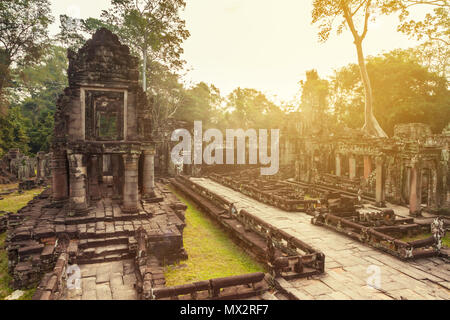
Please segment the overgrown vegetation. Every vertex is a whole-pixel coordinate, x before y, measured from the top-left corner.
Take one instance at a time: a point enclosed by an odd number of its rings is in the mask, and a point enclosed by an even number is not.
[[[169,266],[166,269],[165,275],[168,286],[180,285],[214,278],[230,276],[256,272],[264,272],[263,267],[246,254],[242,249],[233,242],[225,232],[221,230],[219,226],[197,209],[193,204],[178,193],[174,192],[180,200],[184,202],[188,207],[186,214],[186,221],[187,225],[184,231],[184,246],[188,254],[189,259],[177,265]]]
[[[405,237],[400,240],[407,242],[424,239],[431,237],[432,234],[430,233],[423,233],[425,234],[421,234],[411,237]],[[450,247],[450,234],[448,231],[445,236],[442,240],[443,246],[448,247]]]

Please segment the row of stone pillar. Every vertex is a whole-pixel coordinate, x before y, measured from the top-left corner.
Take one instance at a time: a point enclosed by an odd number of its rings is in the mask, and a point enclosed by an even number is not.
[[[350,155],[349,158],[349,178],[352,179],[356,178],[357,174],[357,163],[356,158],[354,155]],[[372,169],[371,158],[368,156],[364,156],[364,177],[367,181],[372,171]],[[341,155],[337,154],[335,159],[336,161],[335,167],[337,176],[342,176],[341,159]]]
[[[419,215],[421,210],[422,198],[422,179],[418,160],[413,160],[410,170],[409,189],[409,210],[411,215]],[[376,186],[375,191],[376,205],[381,207],[385,206],[385,190],[386,174],[384,166],[384,158],[378,155],[375,162],[376,166],[375,171]],[[368,156],[364,156],[364,179],[367,181],[372,171],[372,159]],[[352,179],[356,177],[356,161],[355,157],[351,155],[349,158],[349,177]],[[341,177],[341,158],[338,153],[336,156],[336,175]]]
[[[37,158],[36,156],[37,162],[37,171],[36,178],[38,182],[45,179],[46,178],[45,169],[45,152],[40,151],[40,152],[37,153]]]
[[[384,162],[382,157],[376,157],[376,166],[375,170],[376,178],[376,188],[375,192],[376,198],[376,202],[377,206],[384,206],[385,202],[385,175],[383,162]],[[349,178],[352,179],[356,178],[357,172],[357,168],[356,157],[353,155],[349,155]],[[370,156],[364,156],[364,178],[367,182],[372,172],[372,160]],[[336,176],[342,176],[341,165],[341,158],[340,154],[336,154]]]
[[[55,154],[52,162],[53,178],[53,201],[63,201],[69,199],[70,209],[71,213],[75,215],[80,215],[86,212],[89,207],[90,200],[97,200],[101,198],[101,194],[98,180],[99,174],[99,155],[91,155],[88,163],[83,154],[67,154],[68,163],[64,154]],[[123,174],[123,189],[119,158],[115,155],[112,162],[114,181],[113,187],[116,195],[121,193],[123,201],[122,212],[131,214],[139,212],[139,188],[138,184],[139,176],[139,163],[140,153],[122,154],[124,167]],[[143,152],[143,192],[142,196],[144,199],[154,197],[154,151],[151,150]]]

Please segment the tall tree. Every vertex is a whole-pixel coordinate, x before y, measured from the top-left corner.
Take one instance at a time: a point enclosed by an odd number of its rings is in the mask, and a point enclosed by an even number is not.
[[[143,63],[142,69],[143,89],[147,91],[147,70],[155,62],[166,65],[170,68],[180,68],[184,62],[181,58],[183,51],[181,43],[189,37],[189,32],[185,27],[185,21],[180,17],[179,13],[186,5],[184,0],[112,0],[112,10],[104,10],[102,13],[102,19],[107,23],[112,26],[114,31],[118,32],[122,39],[133,51],[141,56]]]
[[[221,97],[219,89],[212,85],[208,85],[203,82],[201,82],[191,88],[185,90],[185,98],[182,107],[177,110],[175,117],[181,120],[192,122],[199,120],[203,121],[204,128],[205,127],[218,124],[221,113],[221,105],[223,98]]]
[[[0,3],[0,97],[2,97],[2,93],[10,74],[10,69],[13,63],[21,65],[36,61],[41,55],[43,50],[48,43],[48,26],[52,23],[53,19],[51,14],[50,5],[48,0],[2,0]]]
[[[376,11],[380,11],[382,0],[314,0],[313,5],[312,22],[320,25],[319,37],[321,41],[327,41],[332,30],[336,27],[338,34],[342,32],[345,27],[349,28],[353,37],[356,48],[361,77],[365,90],[365,123],[363,128],[364,132],[370,135],[381,137],[388,137],[380,126],[374,115],[373,108],[373,96],[370,78],[367,72],[363,50],[363,41],[367,36],[370,18],[373,17]],[[357,21],[362,21],[361,26],[357,26]]]
[[[152,93],[148,95],[148,99],[151,106],[152,114],[152,128],[156,129],[164,126],[167,119],[174,117],[177,112],[181,109],[186,97],[185,90],[178,75],[170,70],[168,66],[156,62],[152,62],[152,77],[149,77],[149,91]]]

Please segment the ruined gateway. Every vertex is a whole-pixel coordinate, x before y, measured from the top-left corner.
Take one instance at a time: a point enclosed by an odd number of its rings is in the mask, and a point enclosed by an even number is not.
[[[432,136],[427,127],[419,125],[398,125],[394,139],[375,139],[352,132],[311,132],[315,126],[300,118],[291,117],[282,130],[281,155],[284,165],[279,175],[265,179],[255,176],[252,169],[235,171],[185,166],[183,175],[168,179],[175,172],[169,163],[170,142],[164,140],[162,132],[169,128],[151,128],[151,109],[139,84],[138,60],[109,30],[101,29],[77,52],[69,52],[69,85],[59,99],[55,116],[55,131],[51,155],[51,187],[32,201],[16,215],[9,214],[3,222],[8,231],[6,243],[14,289],[39,285],[33,298],[38,300],[67,299],[302,299],[449,299],[448,253],[437,244],[449,221],[441,217],[431,240],[416,243],[399,241],[397,233],[429,229],[438,213],[448,213],[450,201],[449,152],[450,132]],[[188,258],[183,246],[184,214],[187,207],[176,198],[168,188],[169,184],[183,193],[212,218],[246,251],[266,266],[267,272],[210,280],[174,287],[165,287],[164,265]],[[384,273],[383,290],[376,287],[367,288],[367,270],[375,265]],[[414,258],[413,249],[424,249],[420,260],[405,263],[404,258]],[[38,179],[42,179],[46,161],[38,163]],[[334,231],[323,227],[332,225],[333,217],[339,220]],[[361,211],[367,210],[366,220],[358,220]],[[422,217],[423,209],[435,215]],[[351,234],[359,227],[361,234]]]

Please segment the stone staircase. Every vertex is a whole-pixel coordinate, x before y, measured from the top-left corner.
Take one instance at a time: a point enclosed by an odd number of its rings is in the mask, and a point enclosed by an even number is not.
[[[80,241],[78,255],[76,260],[77,264],[92,264],[97,263],[117,261],[134,258],[135,254],[135,247],[136,241],[134,237],[121,236],[119,237],[114,237],[98,239],[85,239]]]

